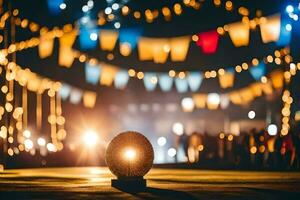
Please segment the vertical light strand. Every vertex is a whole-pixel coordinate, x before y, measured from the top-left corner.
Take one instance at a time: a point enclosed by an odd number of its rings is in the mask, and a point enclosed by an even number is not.
[[[62,114],[61,99],[60,95],[58,93],[56,96],[56,114],[57,116],[61,116]]]
[[[23,116],[23,129],[24,131],[27,127],[28,118],[27,105],[28,107],[27,103],[28,93],[27,95],[27,90],[26,86],[23,86],[22,91],[22,100]]]
[[[42,93],[38,92],[36,94],[36,126],[38,131],[40,131],[42,126]]]
[[[56,108],[55,103],[55,92],[53,96],[52,94],[50,97],[50,114],[51,118],[50,122],[51,126],[51,136],[52,142],[55,146],[57,145],[56,128],[56,111],[55,106]]]

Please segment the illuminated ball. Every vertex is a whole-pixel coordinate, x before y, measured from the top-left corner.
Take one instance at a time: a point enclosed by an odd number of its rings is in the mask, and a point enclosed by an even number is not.
[[[139,133],[131,131],[127,131],[119,134],[110,142],[106,150],[106,162],[110,170],[113,174],[119,178],[130,177],[143,177],[151,168],[153,163],[154,155],[153,147],[146,137]]]

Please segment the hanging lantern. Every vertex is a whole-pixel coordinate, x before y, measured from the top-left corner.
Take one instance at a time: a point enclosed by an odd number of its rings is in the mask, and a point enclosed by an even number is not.
[[[170,91],[172,88],[173,82],[173,78],[171,77],[166,73],[162,73],[158,75],[158,80],[161,90],[165,92]]]
[[[192,96],[194,103],[195,101],[195,104],[196,108],[201,109],[205,108],[207,99],[207,95],[205,94],[195,94]]]
[[[221,99],[220,103],[220,107],[223,109],[225,109],[229,106],[230,102],[229,96],[226,94],[222,94],[220,99]]]
[[[153,53],[153,59],[154,63],[165,63],[167,61],[170,50],[169,42],[168,39],[152,39],[151,45]]]
[[[79,104],[82,98],[82,92],[81,90],[76,88],[72,88],[70,94],[70,102],[73,104]]]
[[[60,13],[61,12],[60,5],[65,1],[63,0],[47,0],[47,2],[48,8],[51,14],[56,15]]]
[[[60,46],[59,49],[59,59],[58,61],[59,65],[67,67],[70,67],[72,64],[74,60],[74,52],[72,48],[73,45],[75,41],[78,31],[75,29],[68,33],[66,33],[61,37],[59,39]]]
[[[269,81],[266,83],[261,83],[261,87],[264,94],[265,93],[267,95],[272,95],[273,93],[272,83]]]
[[[85,91],[83,95],[83,103],[85,107],[89,108],[93,108],[95,105],[97,97],[97,94],[95,92],[89,91]]]
[[[195,104],[192,98],[188,97],[184,98],[183,98],[181,102],[181,105],[184,112],[192,112],[194,110]]]
[[[252,92],[251,88],[243,88],[245,89],[241,89],[239,92],[242,99],[242,104],[247,104],[254,99],[254,96]]]
[[[60,96],[62,100],[66,100],[69,96],[71,92],[71,86],[67,85],[69,84],[63,83],[62,84],[62,85],[58,93]]]
[[[85,77],[87,82],[91,84],[96,85],[99,81],[101,70],[101,66],[99,65],[94,65],[87,63],[85,63]]]
[[[79,40],[80,48],[84,50],[95,49],[97,47],[97,43],[99,30],[95,28],[88,28],[84,26],[83,25],[80,29]]]
[[[111,86],[114,80],[116,75],[119,70],[118,68],[112,65],[106,64],[103,63],[102,66],[102,70],[100,80],[100,84],[103,85],[107,86]]]
[[[232,69],[228,69],[224,74],[220,75],[219,76],[219,81],[221,88],[225,88],[224,89],[226,88],[233,87],[234,83],[234,78],[235,78],[234,74],[234,70]]]
[[[117,31],[113,30],[101,30],[99,36],[99,40],[101,49],[105,51],[112,51],[115,47],[119,34]]]
[[[241,22],[235,22],[237,23],[228,24],[228,29],[229,35],[234,45],[234,46],[239,47],[244,46],[248,46],[249,42],[249,34],[250,29],[249,28],[249,24]]]
[[[38,47],[39,53],[40,58],[42,59],[48,57],[52,54],[53,50],[54,43],[54,39],[49,36],[49,34],[45,34],[40,37],[40,42]]]
[[[252,93],[255,97],[259,97],[262,96],[262,92],[261,83],[254,83],[250,85],[250,90],[251,88]]]
[[[254,66],[250,67],[250,72],[254,79],[257,80],[257,81],[261,79],[261,77],[265,75],[266,71],[266,66],[264,62],[260,62],[257,66]]]
[[[178,78],[175,79],[175,84],[176,88],[179,93],[184,93],[188,91],[188,83],[187,79],[183,78],[184,79]]]
[[[188,36],[185,36],[181,37],[176,37],[171,39],[170,41],[171,59],[174,63],[175,62],[185,61],[189,48],[190,41],[190,37]]]
[[[220,95],[216,93],[209,93],[207,97],[207,105],[208,109],[213,110],[217,109],[219,107],[220,101]]]
[[[114,84],[117,89],[124,89],[126,86],[128,82],[129,78],[128,72],[124,70],[119,70],[121,71],[118,71],[116,75],[114,80]]]
[[[207,54],[212,54],[216,52],[218,44],[219,39],[219,35],[216,30],[215,30],[207,32],[199,33],[198,34],[198,38],[197,43],[196,41],[197,46],[201,47],[202,51]]]
[[[281,21],[280,34],[278,41],[276,43],[277,46],[288,46],[290,44],[292,33],[291,28],[292,30],[292,24],[291,19],[287,16],[282,15],[281,17]]]
[[[196,92],[200,88],[203,78],[203,76],[201,72],[190,72],[187,77],[187,79],[189,86],[191,90],[191,91]]]
[[[260,24],[261,35],[263,43],[274,42],[278,40],[280,35],[280,31],[281,23],[280,21],[281,17],[279,14],[277,14],[266,18],[266,20],[265,22]]]
[[[242,99],[239,93],[240,92],[231,92],[229,95],[229,97],[232,103],[237,105],[241,105],[242,103]]]
[[[146,72],[143,79],[144,83],[144,85],[147,91],[153,91],[156,87],[158,80],[156,74],[151,72]]]
[[[283,87],[284,79],[283,72],[280,70],[277,70],[273,71],[270,75],[273,86],[276,89],[281,89]]]
[[[131,53],[132,49],[134,49],[136,46],[142,33],[142,30],[140,29],[121,29],[119,35],[119,37],[120,49],[125,43],[127,48],[126,50],[127,53],[130,52],[128,55]],[[124,53],[124,48],[122,52]]]
[[[154,56],[153,54],[152,39],[143,37],[141,38],[140,39],[138,43],[138,52],[139,58],[141,61],[152,60]]]

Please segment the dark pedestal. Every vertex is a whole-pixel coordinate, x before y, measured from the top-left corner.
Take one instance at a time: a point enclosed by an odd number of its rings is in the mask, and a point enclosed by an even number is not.
[[[124,178],[112,179],[111,182],[111,186],[121,190],[123,191],[132,192],[141,192],[145,190],[146,188],[146,180],[141,177],[134,178],[130,177],[131,178],[127,177],[129,178]]]

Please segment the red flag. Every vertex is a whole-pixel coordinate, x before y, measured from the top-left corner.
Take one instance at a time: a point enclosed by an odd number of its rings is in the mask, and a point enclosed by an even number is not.
[[[196,42],[197,46],[201,47],[203,52],[207,54],[211,54],[216,52],[219,38],[219,35],[216,30],[212,30],[214,31],[205,32],[196,34],[198,35],[198,41]]]

